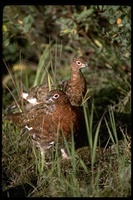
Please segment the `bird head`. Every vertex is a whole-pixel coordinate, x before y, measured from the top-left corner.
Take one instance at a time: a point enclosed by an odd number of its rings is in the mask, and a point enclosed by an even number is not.
[[[79,56],[81,57],[75,58],[73,60],[72,65],[72,69],[78,70],[85,67],[88,67],[88,64],[86,60],[83,56]]]
[[[67,96],[63,91],[59,90],[52,90],[46,95],[45,99],[48,103],[52,104],[56,104],[61,105],[70,104],[70,102]]]

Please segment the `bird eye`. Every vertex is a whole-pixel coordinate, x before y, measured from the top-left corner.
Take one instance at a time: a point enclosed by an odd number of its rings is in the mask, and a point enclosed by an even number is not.
[[[78,65],[81,65],[81,62],[80,61],[76,61],[77,66]]]
[[[54,94],[53,98],[55,99],[59,98],[59,94]]]

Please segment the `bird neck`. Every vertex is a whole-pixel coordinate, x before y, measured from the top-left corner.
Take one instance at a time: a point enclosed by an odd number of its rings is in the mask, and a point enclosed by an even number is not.
[[[80,78],[80,80],[83,79],[84,79],[84,77],[81,71],[80,70],[76,70],[72,69],[71,74],[71,78],[70,78],[72,82],[73,78],[76,82],[76,79],[78,82]]]

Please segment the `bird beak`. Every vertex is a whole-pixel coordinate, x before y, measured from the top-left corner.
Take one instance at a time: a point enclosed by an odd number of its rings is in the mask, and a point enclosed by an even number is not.
[[[50,102],[54,102],[53,98],[51,96],[49,99]]]
[[[88,63],[87,62],[84,64],[82,64],[81,68],[88,67]]]
[[[47,102],[52,103],[50,102],[54,102],[53,98],[48,94],[49,95],[46,95],[44,100]]]
[[[88,67],[88,63],[86,61],[85,66],[86,67]]]

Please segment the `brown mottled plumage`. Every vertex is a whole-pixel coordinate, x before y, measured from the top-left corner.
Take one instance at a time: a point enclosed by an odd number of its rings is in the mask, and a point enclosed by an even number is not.
[[[86,92],[86,82],[84,77],[80,70],[83,68],[88,66],[86,61],[83,56],[78,58],[74,58],[71,64],[71,76],[69,80],[59,83],[58,87],[66,93],[72,105],[76,106],[80,106],[81,102],[82,104],[82,99],[84,96]],[[47,84],[42,84],[44,85],[37,86],[33,88],[32,87],[25,98],[28,102],[34,101],[35,99],[35,104],[38,103],[42,102],[44,97],[49,92],[49,88]],[[52,89],[55,89],[54,86],[55,85],[52,85]],[[26,94],[25,92],[23,95],[24,98],[24,94]]]
[[[28,131],[31,136],[34,143],[39,147],[40,147],[42,153],[47,149],[51,147],[51,145],[58,141],[59,142],[63,141],[63,134],[68,140],[70,137],[72,132],[73,133],[75,137],[76,136],[82,132],[84,128],[85,124],[84,123],[84,115],[82,110],[74,106],[72,106],[67,95],[62,91],[58,90],[51,90],[45,97],[45,101],[33,107],[26,112],[22,113],[18,113],[6,116],[5,119],[11,120],[14,124],[18,126],[23,128],[27,128]]]
[[[82,100],[86,93],[87,88],[86,87],[86,82],[84,77],[81,71],[81,69],[88,66],[88,65],[84,57],[77,57],[79,58],[74,58],[71,64],[71,76],[69,80],[63,81],[58,83],[58,85],[51,85],[51,89],[59,89],[65,92],[69,98],[70,101],[72,105],[76,106],[80,106],[82,102]],[[43,102],[43,100],[49,91],[49,89],[48,84],[44,83],[46,84],[39,85],[32,88],[27,92],[29,93],[24,93],[22,94],[22,98],[26,100],[27,102],[26,106],[24,107],[26,110],[42,102]]]
[[[62,85],[62,90],[66,93],[69,98],[70,101],[72,105],[76,106],[80,106],[82,102],[82,100],[85,95],[87,90],[86,86],[86,82],[84,77],[80,70],[83,68],[88,66],[86,60],[82,57],[78,57],[80,58],[75,58],[71,64],[71,76],[69,80],[63,84]]]

